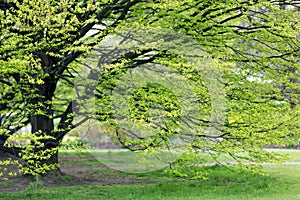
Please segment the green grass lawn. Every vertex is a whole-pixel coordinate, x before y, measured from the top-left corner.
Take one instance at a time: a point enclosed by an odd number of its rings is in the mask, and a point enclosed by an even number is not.
[[[289,161],[296,162],[300,162],[300,150],[290,149],[271,149],[268,151],[272,151],[285,154],[289,155],[290,158]]]
[[[152,183],[135,184],[127,185],[112,185],[108,186],[100,185],[78,186],[60,187],[36,189],[28,189],[22,192],[10,193],[4,193],[0,194],[0,199],[54,199],[60,200],[63,199],[101,199],[99,200],[124,199],[152,200],[159,199],[173,200],[179,199],[186,200],[205,199],[219,200],[217,199],[240,200],[246,199],[275,200],[295,200],[300,199],[300,165],[273,165],[269,164],[264,166],[264,171],[270,175],[264,176],[252,174],[246,172],[230,171],[225,167],[217,166],[203,167],[210,171],[209,180],[189,180],[177,178],[172,178],[160,171],[143,174],[136,174],[120,173],[124,176],[128,176],[148,180],[152,180]],[[275,150],[281,153],[288,153],[291,157],[291,161],[300,161],[300,151],[292,150]],[[99,170],[94,173],[112,173],[114,170]],[[229,168],[235,170],[234,165]],[[82,153],[76,153],[82,156]],[[96,164],[92,160],[91,163]]]

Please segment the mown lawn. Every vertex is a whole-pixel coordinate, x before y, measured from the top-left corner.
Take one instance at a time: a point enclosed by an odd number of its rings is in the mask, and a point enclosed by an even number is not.
[[[171,200],[182,199],[192,200],[199,199],[209,199],[216,200],[220,199],[237,200],[249,199],[272,200],[295,200],[300,199],[300,165],[268,165],[264,165],[264,171],[270,175],[267,176],[255,175],[244,172],[230,171],[226,167],[218,166],[203,167],[210,171],[209,180],[189,180],[177,178],[171,178],[159,171],[143,174],[134,174],[122,173],[123,176],[128,176],[148,180],[153,180],[149,183],[124,185],[97,185],[44,188],[41,189],[29,188],[21,192],[9,193],[4,193],[0,194],[0,199],[55,199],[59,200],[64,199],[101,199],[99,200],[126,199],[150,200],[161,199]],[[291,161],[300,161],[300,151],[292,150],[275,150],[291,155]],[[100,170],[95,173],[112,173],[112,170]],[[231,166],[231,170],[235,170],[235,166]]]

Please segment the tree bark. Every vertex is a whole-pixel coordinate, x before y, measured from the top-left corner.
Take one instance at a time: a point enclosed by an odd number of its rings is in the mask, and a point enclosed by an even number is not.
[[[33,150],[37,152],[55,148],[59,146],[59,141],[55,138],[53,112],[54,112],[51,104],[46,102],[52,102],[53,97],[56,84],[50,79],[45,79],[43,84],[39,85],[34,85],[36,92],[37,97],[32,99],[31,99],[30,105],[36,106],[32,113],[30,117],[31,131],[32,134],[40,136],[52,136],[52,139],[47,138],[40,140],[44,145],[43,148],[37,147]],[[58,151],[56,150],[51,156],[48,160],[41,160],[42,164],[58,164]],[[59,167],[58,169],[53,171],[60,171]],[[46,61],[42,61],[42,63]],[[34,145],[34,140],[33,143]]]

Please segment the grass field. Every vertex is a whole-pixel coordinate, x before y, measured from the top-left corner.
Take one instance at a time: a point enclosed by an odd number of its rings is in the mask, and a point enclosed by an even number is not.
[[[264,171],[270,175],[267,176],[255,175],[244,172],[233,171],[229,170],[225,167],[219,166],[207,166],[203,167],[210,171],[209,180],[191,180],[176,178],[172,178],[160,171],[156,171],[149,173],[138,173],[134,174],[116,171],[117,170],[104,169],[94,170],[94,173],[102,173],[117,174],[146,181],[144,183],[134,184],[104,185],[82,185],[76,186],[44,188],[38,189],[29,186],[25,191],[10,193],[4,193],[0,194],[0,199],[55,199],[59,200],[64,199],[98,199],[102,200],[115,199],[136,199],[141,200],[180,199],[184,200],[207,199],[216,200],[221,199],[236,200],[251,199],[270,200],[295,200],[300,199],[300,165],[274,165],[268,164],[264,166]],[[291,157],[291,161],[300,162],[300,150],[274,150],[283,153],[288,153]],[[70,161],[70,165],[99,165],[99,162],[92,160],[82,162],[82,164],[79,159]],[[81,152],[63,152],[62,155],[86,155]],[[231,166],[231,170],[235,170],[235,166]]]

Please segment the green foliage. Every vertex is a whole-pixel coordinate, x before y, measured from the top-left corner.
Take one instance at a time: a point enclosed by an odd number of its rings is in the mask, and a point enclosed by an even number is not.
[[[25,164],[15,161],[14,164],[18,164],[19,171],[23,174],[27,174],[31,175],[36,176],[43,174],[45,174],[49,171],[57,169],[59,167],[58,163],[47,163],[51,158],[58,150],[58,148],[43,149],[44,145],[44,140],[48,139],[52,139],[52,137],[43,135],[40,133],[31,134],[33,133],[28,133],[24,134],[16,134],[10,137],[8,141],[6,142],[5,146],[8,147],[22,148],[23,149],[18,155],[25,163]]]
[[[221,154],[231,155],[242,167],[256,173],[256,169],[247,168],[242,161],[247,160],[251,162],[280,162],[283,158],[279,155],[263,150],[263,146],[272,144],[287,145],[299,140],[299,93],[300,89],[299,80],[300,63],[299,58],[299,1],[293,1],[209,1],[187,0],[178,1],[160,0],[155,1],[123,0],[76,1],[54,0],[19,1],[9,0],[0,4],[0,21],[0,149],[11,153],[18,152],[17,156],[28,163],[22,168],[22,173],[35,175],[43,174],[58,167],[56,163],[47,163],[57,152],[62,138],[71,130],[92,118],[102,122],[107,129],[108,134],[126,148],[143,151],[151,157],[167,150],[172,155],[176,151],[175,159],[165,161],[173,166],[174,172],[183,177],[194,174],[196,178],[202,177],[202,172],[191,166],[202,162],[201,155],[205,153],[218,161]],[[105,39],[112,39],[108,37],[116,38],[117,45],[105,45]],[[32,133],[19,134],[20,130],[30,124]],[[127,84],[131,81],[129,73],[141,69],[132,75],[139,84]],[[160,66],[168,68],[163,75]],[[168,80],[175,81],[177,85],[167,83]],[[284,9],[285,5],[291,5],[291,9]],[[144,72],[149,76],[140,76]],[[89,54],[90,59],[84,63]],[[97,57],[92,58],[95,51]],[[97,64],[93,66],[95,59]]]
[[[141,149],[154,154],[162,149],[176,149],[178,155],[173,162],[175,173],[184,177],[187,170],[196,163],[201,163],[201,154],[205,153],[217,160],[221,154],[225,153],[234,158],[242,168],[257,173],[258,167],[243,165],[242,161],[257,162],[280,162],[284,160],[283,156],[263,150],[263,146],[274,144],[284,146],[299,140],[299,93],[300,89],[299,80],[299,23],[300,15],[297,9],[300,3],[294,2],[289,3],[295,6],[291,9],[285,9],[279,5],[268,1],[252,2],[242,2],[234,0],[224,2],[188,1],[159,1],[147,2],[137,5],[131,17],[123,23],[115,40],[123,42],[114,46],[102,55],[107,56],[110,50],[119,49],[121,59],[110,65],[105,65],[100,77],[99,89],[101,98],[97,100],[99,119],[105,115],[104,120],[117,131],[115,137],[123,146],[134,150]],[[196,120],[189,116],[185,116],[182,107],[188,105],[189,95],[184,102],[178,100],[178,92],[181,88],[170,90],[165,94],[162,90],[167,90],[165,84],[157,87],[147,84],[147,75],[140,77],[132,68],[142,68],[146,75],[148,70],[154,73],[160,69],[154,67],[158,64],[162,64],[176,71],[172,78],[179,75],[184,76],[192,87],[198,101],[200,114],[196,115]],[[205,75],[193,70],[198,68],[187,56],[195,56],[192,49],[200,46],[201,50],[210,54],[211,60],[220,73],[218,77],[212,77],[209,81],[205,79]],[[225,90],[224,99],[226,106],[219,115],[224,121],[215,120],[209,117],[213,115],[219,116],[212,110],[214,97],[211,93],[216,92],[210,84],[211,79],[221,81]],[[160,76],[169,79],[161,73],[154,77],[154,82],[162,83]],[[209,127],[216,127],[220,131],[215,133],[206,132]],[[134,74],[138,78],[126,79],[128,73]],[[187,124],[193,128],[186,127],[179,129],[180,124]],[[126,58],[126,49],[133,54]],[[183,43],[180,37],[189,38]],[[130,81],[134,82],[133,87],[129,87]],[[132,36],[136,41],[129,43]],[[120,37],[125,31],[127,37]],[[172,30],[178,34],[178,39],[173,32],[168,30]],[[183,55],[175,55],[183,51]],[[182,142],[176,143],[174,138]],[[169,110],[170,106],[177,108]],[[177,50],[179,44],[181,51]],[[158,115],[157,109],[161,111]],[[100,49],[105,47],[100,45]],[[197,55],[200,59],[202,55]]]
[[[8,178],[13,177],[17,175],[17,172],[13,172],[8,169],[9,167],[14,166],[18,166],[19,164],[18,160],[13,160],[10,158],[6,160],[0,160],[0,179],[4,181],[10,179]]]
[[[66,140],[61,142],[59,149],[62,150],[86,150],[91,148],[89,142],[84,140],[78,139],[68,139]]]

